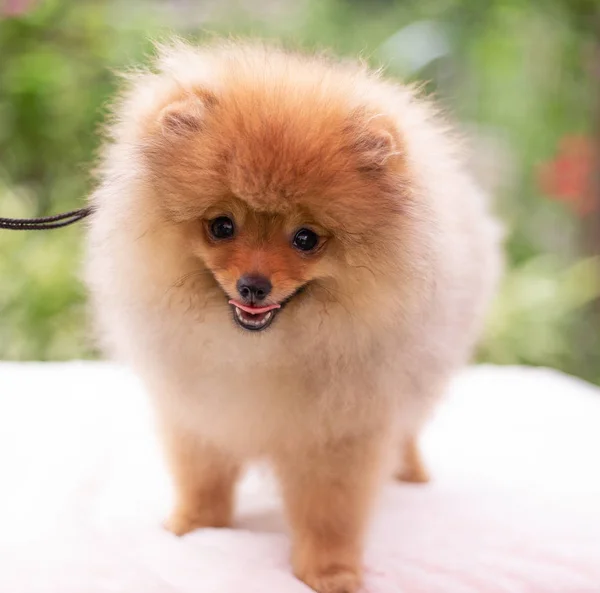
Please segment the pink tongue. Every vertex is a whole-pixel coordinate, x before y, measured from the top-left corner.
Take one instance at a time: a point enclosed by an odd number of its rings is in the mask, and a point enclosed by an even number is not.
[[[246,312],[253,315],[258,315],[281,307],[281,305],[277,304],[268,305],[263,307],[253,307],[245,305],[237,301],[233,300],[229,300],[229,303]]]

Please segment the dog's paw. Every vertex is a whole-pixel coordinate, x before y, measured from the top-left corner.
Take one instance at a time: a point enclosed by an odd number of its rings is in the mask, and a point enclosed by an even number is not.
[[[362,583],[362,579],[359,573],[346,567],[333,567],[327,570],[323,570],[316,572],[309,572],[297,575],[301,580],[318,593],[358,593]]]
[[[395,479],[402,482],[408,483],[421,484],[428,483],[431,479],[427,470],[421,465],[416,465],[418,466],[406,467],[399,471],[395,475]]]
[[[164,528],[177,536],[181,536],[197,529],[210,527],[215,528],[230,526],[230,518],[225,516],[221,513],[207,511],[192,513],[176,509],[171,514],[163,523]]]
[[[395,478],[400,481],[409,483],[422,484],[430,481],[430,476],[428,472],[417,443],[414,438],[408,441],[405,445],[402,452],[401,466],[395,475]]]

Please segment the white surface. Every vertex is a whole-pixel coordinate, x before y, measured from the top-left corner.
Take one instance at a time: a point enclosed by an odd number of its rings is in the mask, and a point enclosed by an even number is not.
[[[153,435],[146,400],[136,379],[123,369],[99,363],[40,364],[0,364],[0,593],[306,593],[310,590],[291,576],[288,562],[289,542],[275,490],[264,471],[252,471],[240,488],[237,530],[201,530],[178,540],[159,527],[169,506],[170,490]],[[365,560],[367,593],[600,593],[600,390],[554,372],[529,369],[478,367],[459,377],[425,437],[425,451],[435,481],[427,486],[388,485],[382,496],[370,534]]]

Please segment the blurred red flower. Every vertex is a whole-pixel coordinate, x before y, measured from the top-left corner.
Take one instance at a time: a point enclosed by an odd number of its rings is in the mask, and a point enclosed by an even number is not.
[[[592,177],[594,170],[595,150],[590,138],[583,136],[570,135],[563,138],[559,143],[557,156],[552,160],[544,162],[539,166],[538,175],[538,183],[543,192],[554,199],[567,203],[578,215],[582,216],[588,214],[597,208],[598,204],[594,199]]]
[[[1,0],[0,3],[1,10],[0,11],[0,15],[7,17],[14,17],[19,16],[26,13],[28,10],[32,9],[36,1],[37,0]]]

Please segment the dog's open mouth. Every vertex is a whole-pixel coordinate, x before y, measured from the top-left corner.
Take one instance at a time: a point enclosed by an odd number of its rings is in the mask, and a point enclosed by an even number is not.
[[[229,300],[229,304],[232,306],[234,319],[241,328],[251,331],[260,331],[266,329],[272,322],[281,306],[280,304],[275,304],[259,307],[254,307],[243,304],[235,300]]]

